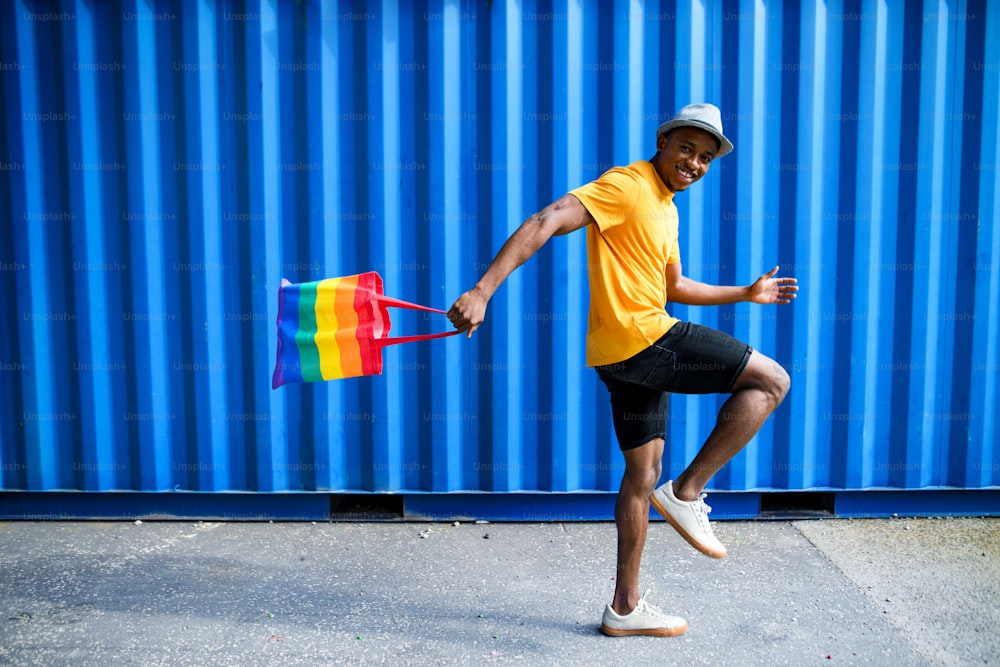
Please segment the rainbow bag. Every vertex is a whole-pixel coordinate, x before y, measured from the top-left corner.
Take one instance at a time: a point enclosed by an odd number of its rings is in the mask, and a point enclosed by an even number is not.
[[[382,349],[387,346],[454,335],[459,331],[388,338],[391,325],[387,306],[441,313],[447,312],[384,296],[382,278],[375,271],[357,275],[296,284],[283,279],[279,289],[277,358],[272,381],[272,389],[293,382],[310,382],[382,374]]]

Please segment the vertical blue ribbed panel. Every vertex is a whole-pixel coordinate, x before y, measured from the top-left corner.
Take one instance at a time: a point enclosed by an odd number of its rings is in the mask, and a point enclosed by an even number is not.
[[[792,393],[755,439],[713,482],[716,490],[1000,487],[998,428],[1000,355],[1000,9],[996,3],[889,0],[774,1],[624,0],[361,2],[66,2],[45,6],[17,1],[0,10],[0,490],[495,492],[616,490],[623,471],[604,387],[584,364],[588,294],[585,234],[555,238],[500,288],[477,335],[387,349],[384,376],[271,389],[278,284],[378,270],[393,296],[445,309],[482,274],[504,241],[528,215],[613,166],[653,156],[656,127],[689,101],[717,103],[736,149],[678,202],[685,275],[711,283],[745,284],[776,265],[803,287],[794,306],[667,307],[676,315],[732,333],[778,361],[793,377]],[[698,450],[724,397],[676,397],[672,399],[664,475],[677,474]],[[394,332],[425,333],[449,327],[441,315],[394,312]]]

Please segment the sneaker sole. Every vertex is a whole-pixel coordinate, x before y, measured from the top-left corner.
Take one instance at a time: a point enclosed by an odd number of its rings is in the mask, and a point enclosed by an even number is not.
[[[719,551],[703,544],[686,532],[683,528],[670,514],[653,493],[650,497],[651,503],[658,513],[693,547],[700,552],[712,558],[721,559],[727,555],[727,551]]]
[[[658,628],[636,629],[623,629],[613,628],[606,625],[602,624],[601,629],[604,634],[617,637],[624,636],[641,636],[670,637],[682,635],[687,631],[688,627],[687,622],[683,626],[679,626],[675,628]]]

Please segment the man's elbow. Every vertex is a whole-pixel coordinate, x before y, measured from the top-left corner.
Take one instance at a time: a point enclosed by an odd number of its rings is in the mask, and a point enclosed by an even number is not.
[[[669,302],[684,304],[688,303],[687,296],[683,279],[666,283],[666,289],[668,303]]]
[[[531,215],[524,221],[516,233],[522,241],[530,247],[532,252],[538,251],[553,235],[548,214],[546,210],[542,210]]]

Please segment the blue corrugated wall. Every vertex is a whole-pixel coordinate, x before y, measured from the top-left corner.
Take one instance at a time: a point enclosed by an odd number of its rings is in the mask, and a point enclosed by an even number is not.
[[[735,334],[780,361],[794,379],[790,396],[753,442],[713,482],[717,490],[989,488],[1000,486],[997,422],[1000,361],[1000,140],[1000,3],[931,1],[727,2],[261,2],[78,2],[0,4],[0,490],[390,491],[615,491],[623,470],[603,386],[584,364],[587,289],[584,235],[557,238],[510,278],[490,304],[487,322],[475,336],[387,349],[384,376],[271,390],[278,284],[378,270],[392,296],[444,308],[475,282],[507,236],[528,214],[612,166],[652,156],[655,127],[688,101],[716,102],[737,149],[679,199],[685,273],[707,282],[746,283],[777,264],[803,287],[793,307],[670,308],[676,315]],[[708,433],[721,399],[672,397],[665,475],[682,470]],[[448,326],[443,316],[398,313],[394,332],[430,332]]]

